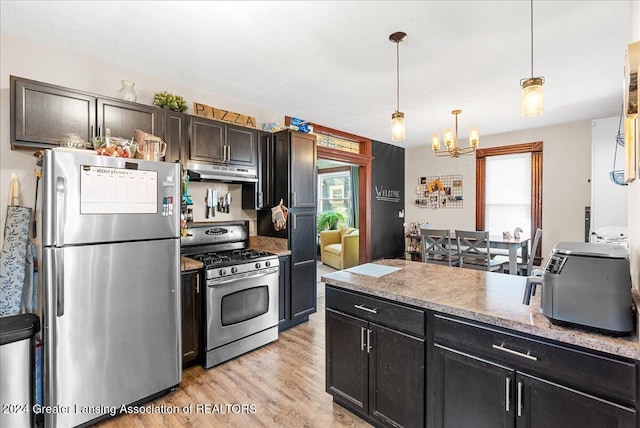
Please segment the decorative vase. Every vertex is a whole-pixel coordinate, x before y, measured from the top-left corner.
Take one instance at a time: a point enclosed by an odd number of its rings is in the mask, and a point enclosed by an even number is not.
[[[119,91],[119,97],[124,100],[129,101],[135,102],[137,98],[137,95],[134,89],[135,83],[131,81],[125,80],[121,80],[122,87]]]

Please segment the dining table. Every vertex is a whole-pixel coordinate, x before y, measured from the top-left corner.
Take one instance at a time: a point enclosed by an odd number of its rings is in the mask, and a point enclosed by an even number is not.
[[[492,251],[491,249],[502,250],[507,250],[508,252],[509,274],[518,275],[518,250],[521,250],[521,258],[523,263],[528,262],[528,243],[531,239],[530,237],[510,238],[506,238],[501,235],[490,235],[490,254],[500,255],[504,255],[504,251]]]

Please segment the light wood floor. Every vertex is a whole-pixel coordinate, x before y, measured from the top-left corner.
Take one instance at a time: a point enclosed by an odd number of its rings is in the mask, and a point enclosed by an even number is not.
[[[131,414],[114,417],[97,425],[101,428],[166,427],[324,427],[371,427],[367,423],[331,401],[331,396],[325,392],[325,346],[324,289],[320,286],[318,296],[318,311],[310,316],[309,322],[292,328],[280,334],[277,341],[207,371],[198,365],[185,370],[180,388],[146,405],[173,407],[193,406],[192,410],[175,414]],[[212,413],[196,413],[197,404],[217,405],[220,412]],[[241,406],[235,406],[227,410],[232,405],[254,405],[255,412],[235,413]],[[318,279],[322,273],[319,268]]]

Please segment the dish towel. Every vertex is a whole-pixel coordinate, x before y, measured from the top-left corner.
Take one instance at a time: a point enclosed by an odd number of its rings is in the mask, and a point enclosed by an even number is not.
[[[20,314],[22,295],[25,280],[27,245],[29,236],[29,228],[31,220],[31,208],[16,206],[8,206],[3,245],[0,255],[0,317]]]

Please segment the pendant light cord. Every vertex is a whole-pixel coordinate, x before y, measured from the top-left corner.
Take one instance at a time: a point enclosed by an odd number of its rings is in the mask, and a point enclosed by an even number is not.
[[[531,44],[531,77],[533,78],[534,76],[533,71],[534,51],[534,45],[533,24],[533,0],[531,0],[530,5],[530,16]]]
[[[397,49],[397,65],[396,69],[397,75],[397,86],[396,90],[397,98],[397,107],[396,111],[399,111],[399,41],[396,41]]]

